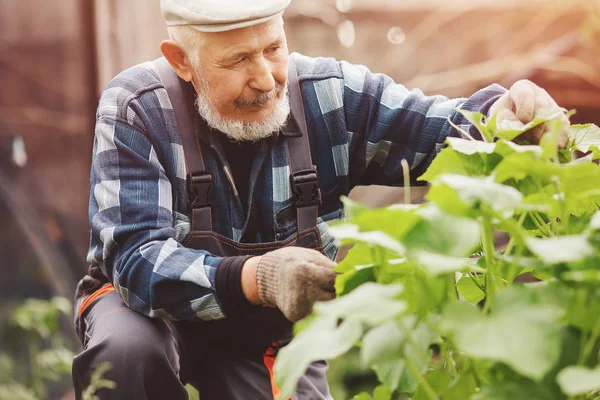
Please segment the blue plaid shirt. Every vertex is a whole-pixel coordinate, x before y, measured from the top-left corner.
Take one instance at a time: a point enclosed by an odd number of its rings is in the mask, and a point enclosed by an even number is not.
[[[169,98],[150,62],[126,70],[113,79],[104,90],[98,106],[91,176],[91,192],[89,209],[91,240],[88,261],[108,278],[129,307],[145,315],[175,320],[209,320],[223,318],[227,313],[219,302],[219,288],[215,278],[223,258],[182,246],[181,242],[190,229],[185,179],[186,171],[181,140]],[[457,135],[447,119],[476,134],[456,109],[461,108],[484,113],[506,90],[496,85],[483,89],[467,99],[450,99],[440,96],[426,96],[419,90],[408,90],[385,75],[371,73],[367,68],[328,58],[313,58],[292,54],[296,62],[307,121],[313,164],[317,167],[323,200],[318,221],[325,253],[334,259],[337,250],[327,229],[327,221],[343,217],[343,210],[339,199],[357,185],[402,185],[401,159],[409,161],[413,180],[422,174],[442,147],[447,136]],[[258,145],[251,170],[249,191],[255,195],[248,206],[256,214],[257,242],[285,240],[296,231],[296,224],[289,181],[290,167],[288,161],[286,136],[281,134]],[[238,242],[247,222],[234,184],[227,158],[219,151],[218,138],[209,135],[202,149],[206,167],[214,176],[213,227],[215,231]]]

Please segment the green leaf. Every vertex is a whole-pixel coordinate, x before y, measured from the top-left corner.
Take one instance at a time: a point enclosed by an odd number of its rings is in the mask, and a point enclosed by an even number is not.
[[[543,151],[543,155],[547,160],[551,160],[558,163],[558,148],[560,137],[561,131],[566,121],[560,120],[554,120],[547,122],[546,127],[546,131],[541,138],[539,144]]]
[[[435,276],[449,273],[460,272],[485,272],[485,270],[476,266],[468,259],[460,257],[453,257],[425,251],[418,251],[410,257],[417,263],[426,269],[430,276]]]
[[[435,185],[430,188],[426,196],[426,199],[437,206],[447,214],[464,217],[467,216],[475,216],[473,208],[468,204],[462,201],[458,193],[453,189],[445,185]]]
[[[529,123],[525,124],[517,120],[508,120],[506,119],[497,123],[498,132],[497,132],[495,137],[511,141],[518,136],[535,127],[541,124],[559,117],[565,113],[565,110],[561,109],[544,109],[542,110],[537,110],[533,120]]]
[[[56,297],[50,300],[28,299],[14,311],[11,317],[10,324],[19,328],[24,331],[34,333],[42,338],[48,338],[58,331],[58,322],[59,316],[62,312],[69,316],[71,312],[71,304],[69,300],[60,297]]]
[[[459,280],[457,284],[457,288],[460,295],[466,299],[469,303],[477,304],[485,298],[485,294],[475,283],[471,277],[466,275]]]
[[[188,384],[185,385],[185,388],[188,394],[188,400],[200,400],[198,391],[195,387],[188,383]]]
[[[361,359],[365,365],[372,365],[378,362],[394,360],[394,359],[408,357],[417,365],[422,365],[427,366],[430,358],[428,351],[429,345],[436,339],[436,335],[424,324],[419,324],[414,328],[415,320],[414,316],[408,316],[399,321],[393,320],[371,329],[364,337],[361,350]],[[399,324],[404,325],[410,334],[413,340],[418,346],[416,349],[407,339]]]
[[[339,297],[347,294],[366,282],[375,282],[376,278],[373,269],[373,265],[369,266],[357,266],[360,267],[352,271],[348,271],[343,274],[337,275],[335,283],[335,288],[337,296]]]
[[[572,142],[572,149],[581,151],[582,153],[592,152],[594,160],[600,158],[600,128],[593,124],[589,124],[581,125],[575,124],[570,126],[569,137]]]
[[[371,248],[367,245],[362,243],[358,243],[349,250],[345,258],[335,266],[335,271],[341,273],[336,278],[335,286],[337,297],[341,296],[353,290],[361,284],[370,281],[375,281],[375,276],[373,270],[373,262]]]
[[[600,301],[587,301],[586,296],[580,295],[576,294],[571,296],[568,300],[568,307],[566,315],[567,316],[568,324],[577,328],[583,331],[589,331],[593,330],[596,323],[600,316]],[[600,299],[600,289],[596,288],[594,295],[596,299]]]
[[[340,199],[342,201],[344,209],[344,213],[347,219],[352,219],[356,217],[365,211],[370,210],[366,206],[345,196],[341,196]]]
[[[396,321],[392,320],[385,323],[372,329],[365,334],[362,341],[361,352],[361,358],[363,365],[370,366],[377,362],[383,362],[401,358],[403,354],[403,349],[405,342],[405,338]]]
[[[373,395],[373,400],[391,400],[392,398],[392,392],[388,386],[384,385],[380,385],[375,388]]]
[[[528,178],[540,180],[540,185],[544,186],[545,182],[549,182],[552,176],[559,176],[560,171],[560,167],[550,162],[546,162],[542,160],[536,155],[531,152],[520,152],[507,155],[498,165],[494,171],[495,181],[501,183],[511,179],[518,181]]]
[[[372,399],[371,395],[365,392],[363,392],[359,394],[354,396],[351,400],[372,400]]]
[[[593,369],[577,366],[572,366],[564,369],[557,375],[557,381],[564,393],[570,396],[575,396],[582,395],[595,390],[600,390],[600,366]]]
[[[374,283],[365,283],[347,295],[328,302],[322,302],[314,304],[314,312],[309,323],[299,332],[289,345],[285,347],[279,352],[275,365],[275,373],[284,397],[293,392],[299,379],[304,373],[311,362],[323,359],[331,359],[345,353],[358,341],[362,334],[364,325],[376,325],[395,317],[406,310],[406,304],[396,298],[401,294],[403,289],[401,285],[382,285]]]
[[[494,153],[496,148],[496,144],[479,141],[475,141],[452,137],[448,137],[446,141],[452,149],[460,153],[467,155],[472,155],[477,153],[490,154]]]
[[[455,190],[462,201],[470,206],[475,207],[482,203],[487,205],[497,211],[502,212],[515,210],[521,204],[523,197],[519,191],[511,187],[499,184],[488,178],[481,178],[447,174],[439,176],[436,181],[449,187]]]
[[[480,392],[471,397],[471,400],[526,400],[553,400],[556,398],[550,394],[541,391],[539,386],[529,382],[509,382],[495,382],[489,385],[484,386]]]
[[[345,257],[335,266],[334,270],[340,273],[344,273],[348,271],[354,271],[358,268],[368,267],[368,266],[372,265],[374,261],[372,257],[372,250],[370,246],[366,244],[362,243],[358,243],[349,249]]]
[[[404,361],[400,359],[378,363],[372,367],[376,374],[379,381],[384,383],[389,386],[391,390],[409,393],[414,393],[418,385],[418,380],[409,371]]]
[[[89,386],[87,387],[82,395],[82,400],[99,400],[99,397],[94,394],[101,389],[115,389],[117,385],[115,382],[104,378],[103,377],[105,373],[112,369],[112,364],[109,362],[103,362],[98,364],[92,373]]]
[[[360,338],[362,334],[362,327],[360,321],[353,319],[344,320],[339,325],[337,318],[327,315],[314,318],[309,325],[299,332],[289,345],[280,350],[275,363],[275,374],[282,393],[280,397],[282,399],[289,395],[295,390],[297,382],[311,363],[318,360],[335,358],[347,352]]]
[[[462,154],[450,148],[445,148],[436,156],[424,174],[417,179],[423,181],[433,182],[439,175],[446,174],[454,174],[474,176],[481,176],[491,172],[486,169],[486,164],[480,153],[470,155]]]
[[[34,392],[33,390],[15,382],[10,382],[12,383],[0,385],[0,400],[39,400],[38,396]]]
[[[399,284],[387,285],[383,285],[369,282],[362,285],[347,295],[332,301],[315,303],[314,311],[319,315],[357,320],[369,325],[374,325],[382,323],[406,310],[406,304],[397,298],[403,291],[403,286]]]
[[[600,230],[600,211],[597,211],[592,217],[589,224],[589,228],[592,230]]]
[[[380,231],[399,241],[401,241],[405,234],[417,224],[421,217],[414,210],[409,210],[394,208],[380,208],[363,212],[358,216],[352,219],[352,223],[358,226],[361,232],[374,231]]]
[[[0,385],[11,381],[13,377],[14,366],[14,362],[10,356],[4,353],[0,353]]]
[[[410,383],[409,388],[405,387],[400,390],[407,390],[411,388],[418,377],[414,376],[408,369],[400,368],[399,361],[404,364],[408,359],[414,365],[420,373],[424,373],[428,367],[431,359],[428,349],[431,343],[435,341],[436,336],[427,326],[420,324],[413,328],[416,319],[412,316],[404,318],[400,321],[389,321],[382,325],[372,329],[364,336],[361,351],[361,358],[364,365],[371,366],[376,372],[384,370],[390,366],[393,370],[398,372],[402,369],[398,378],[395,374],[388,375],[393,378],[381,381],[389,386],[391,390],[395,390],[400,386],[403,379]],[[403,324],[413,340],[407,338],[399,324]]]
[[[600,270],[579,270],[575,271],[568,271],[561,274],[560,276],[562,280],[573,282],[584,282],[593,283],[600,282]]]
[[[446,391],[446,389],[451,385],[452,379],[448,372],[443,369],[434,369],[436,370],[429,371],[425,377],[426,381],[428,382],[431,387],[438,395]],[[411,400],[428,400],[430,399],[428,395],[421,385],[417,389],[415,395]],[[445,395],[443,398],[446,399]]]
[[[444,309],[442,326],[454,339],[456,344],[468,355],[475,358],[504,362],[520,374],[536,380],[542,379],[558,360],[560,355],[561,333],[561,326],[558,322],[564,311],[551,304],[544,303],[545,296],[529,288],[513,286],[499,292],[492,305],[491,315],[483,315],[477,307],[466,303],[451,303]]]
[[[418,210],[421,220],[405,237],[403,241],[406,247],[411,249],[412,251],[423,250],[455,257],[465,257],[471,255],[473,251],[479,244],[480,234],[479,225],[476,221],[466,218],[450,215],[444,212],[436,206],[430,204]]]
[[[476,392],[479,387],[473,371],[471,366],[470,368],[465,368],[460,374],[457,380],[453,383],[451,385],[445,394],[443,398],[445,400],[463,400],[469,397]]]
[[[495,152],[500,155],[504,157],[516,153],[529,153],[536,157],[541,157],[544,153],[542,148],[537,145],[520,145],[513,142],[500,139],[495,144]]]
[[[597,211],[600,203],[600,168],[594,164],[571,164],[560,169],[560,175],[561,190],[564,194],[564,198],[566,211],[576,216],[591,215]]]
[[[594,249],[590,244],[586,235],[570,235],[543,239],[530,237],[525,239],[527,246],[531,252],[537,256],[544,262],[548,264],[554,264],[566,262],[575,262],[585,258],[594,254]]]
[[[50,349],[44,350],[37,354],[35,359],[42,375],[46,379],[57,381],[61,379],[61,375],[70,375],[74,354],[72,351],[66,348],[54,348]]]
[[[475,112],[467,110],[460,109],[456,110],[463,115],[480,133],[486,142],[493,142],[495,129],[495,116],[491,117],[494,119],[488,122],[485,115],[479,112]]]
[[[400,255],[405,253],[406,249],[399,241],[384,233],[379,231],[373,231],[361,232],[357,225],[348,223],[344,223],[329,227],[329,233],[343,244],[364,243],[374,246],[379,246],[393,251]]]

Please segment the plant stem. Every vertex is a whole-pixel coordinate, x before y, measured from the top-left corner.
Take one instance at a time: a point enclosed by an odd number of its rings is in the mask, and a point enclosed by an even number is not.
[[[451,354],[450,354],[448,345],[446,340],[442,345],[442,352],[444,359],[446,363],[449,367],[453,376],[453,378],[455,378],[459,376],[459,374],[454,361]]]
[[[437,394],[430,385],[425,378],[418,370],[417,368],[409,357],[405,358],[405,362],[410,371],[417,377],[417,379],[421,385],[430,400],[439,400]]]
[[[551,218],[551,222],[553,222],[555,227],[554,231],[558,234],[558,227],[560,227],[561,232],[565,234],[570,234],[569,225],[569,213],[566,206],[565,201],[565,193],[561,189],[560,180],[555,177],[552,181],[555,191],[557,197],[560,203],[560,209],[561,213],[560,218],[560,223],[556,224],[557,217]]]
[[[578,360],[578,365],[583,365],[589,357],[591,353],[595,346],[596,342],[600,336],[600,318],[597,318],[593,327],[590,331],[586,331],[582,332],[581,348]],[[591,306],[590,302],[593,302],[594,295],[591,289],[586,289],[583,305],[585,307]]]
[[[508,271],[507,273],[506,280],[508,284],[512,284],[514,280],[523,269],[522,268],[518,266],[518,262],[523,253],[524,249],[524,247],[522,246],[518,248],[517,253],[507,270]]]
[[[452,127],[462,134],[467,138],[472,141],[477,141],[472,135],[455,124],[452,121],[450,117],[448,117],[447,120]],[[486,143],[488,141],[485,135],[481,134],[482,138]]]
[[[44,397],[44,393],[42,393],[43,385],[41,379],[37,362],[37,356],[39,352],[39,348],[37,340],[32,334],[30,334],[27,347],[29,359],[30,377],[30,386],[39,397]]]
[[[495,253],[493,233],[493,226],[489,220],[483,217],[482,224],[482,245],[484,252],[486,264],[486,283],[485,288],[486,300],[484,308],[484,311],[487,311],[499,287],[498,270],[495,261]]]
[[[547,224],[539,214],[538,212],[533,212],[529,214],[532,216],[532,219],[540,231],[542,233],[546,235],[546,237],[553,237],[555,236],[551,229],[549,228],[548,228]]]
[[[591,353],[595,346],[596,342],[600,336],[600,318],[598,318],[590,335],[588,338],[583,350],[581,362],[584,363],[589,357]]]
[[[379,247],[378,246],[374,246],[370,248],[371,257],[374,263],[373,271],[375,278],[376,282],[379,282],[379,276],[381,275],[380,273],[383,269],[383,265],[381,264]]]
[[[470,272],[468,272],[468,274],[471,278],[473,282],[481,291],[485,293],[485,287],[477,275],[477,274]]]
[[[437,394],[430,385],[414,363],[410,357],[406,356],[404,359],[406,365],[414,376],[415,376],[425,391],[427,395],[430,400],[439,400]],[[403,333],[407,341],[407,345],[412,346],[416,353],[420,351],[419,345],[415,341],[411,333],[408,329],[404,324],[402,320],[398,320],[397,324]]]
[[[412,199],[411,195],[410,176],[410,168],[408,163],[406,159],[402,159],[401,164],[403,172],[404,195],[404,203],[407,204],[411,204]]]
[[[509,256],[516,243],[516,240],[514,239],[514,235],[511,235],[509,242],[506,247],[504,253],[505,256]],[[527,214],[528,213],[524,212],[520,215],[518,222],[517,223],[518,228],[521,228],[523,224]]]

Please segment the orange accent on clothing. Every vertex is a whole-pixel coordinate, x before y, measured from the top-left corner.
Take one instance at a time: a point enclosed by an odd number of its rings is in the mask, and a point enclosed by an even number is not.
[[[101,296],[105,294],[116,290],[115,289],[110,283],[107,283],[86,298],[84,302],[81,305],[78,312],[78,315],[81,316],[82,314],[89,305],[95,300]]]
[[[275,380],[274,369],[275,358],[274,356],[275,350],[269,347],[263,356],[264,363],[268,370],[270,375],[271,381],[272,391],[275,400],[281,395],[281,391]],[[286,400],[290,400],[289,396]]]

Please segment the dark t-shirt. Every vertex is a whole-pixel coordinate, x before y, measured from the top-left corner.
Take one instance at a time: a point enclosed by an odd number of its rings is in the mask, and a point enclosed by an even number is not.
[[[250,142],[234,142],[226,138],[222,143],[226,158],[230,165],[231,170],[236,188],[239,194],[245,214],[247,212],[249,183],[250,175],[252,164],[255,154],[256,143]]]

